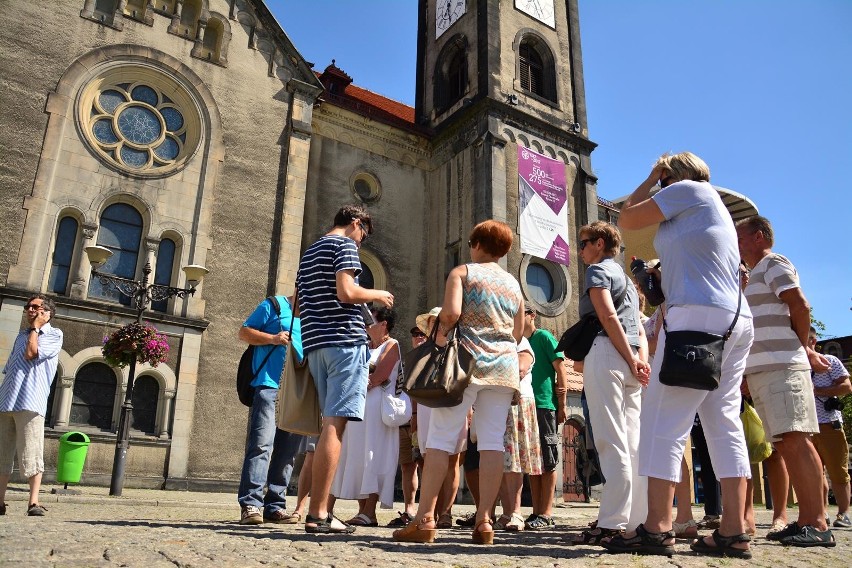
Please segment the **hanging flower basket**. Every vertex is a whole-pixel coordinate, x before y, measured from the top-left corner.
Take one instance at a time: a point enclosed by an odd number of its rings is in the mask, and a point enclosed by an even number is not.
[[[154,367],[165,361],[169,351],[169,347],[165,335],[159,332],[149,324],[140,324],[135,322],[124,326],[111,334],[104,337],[102,351],[105,360],[110,366],[122,368],[128,366],[134,359],[140,363],[147,363]]]

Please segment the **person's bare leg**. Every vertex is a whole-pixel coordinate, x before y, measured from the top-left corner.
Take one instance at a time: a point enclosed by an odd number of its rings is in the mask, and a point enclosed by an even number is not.
[[[484,518],[489,518],[498,494],[503,474],[503,465],[504,457],[502,451],[486,450],[480,450],[479,484],[480,500],[477,505],[476,522],[475,528]],[[484,530],[493,530],[490,526]]]
[[[332,483],[338,464],[343,434],[348,420],[344,417],[328,417],[323,419],[323,425],[321,434],[317,443],[314,458],[309,506],[309,513],[311,517],[325,519],[329,512],[329,496]]]
[[[310,493],[311,487],[313,458],[314,452],[306,452],[300,473],[298,482],[297,499],[296,505],[294,510],[294,514],[298,514],[301,519],[304,515],[304,509],[307,503],[307,498]]]
[[[756,531],[756,523],[753,503],[754,499],[754,484],[753,479],[746,479],[746,488],[744,510],[744,522],[745,532],[752,536]]]
[[[848,512],[850,505],[850,482],[846,482],[845,484],[834,484],[833,489],[838,509],[838,514],[842,515]]]
[[[540,514],[544,516],[551,517],[553,513],[552,512],[557,479],[556,470],[549,472],[543,472],[541,476],[540,501],[540,506],[542,511]]]
[[[799,516],[797,522],[799,526],[811,526],[821,531],[826,530],[825,509],[822,498],[822,487],[819,479],[822,472],[821,462],[808,434],[797,432],[789,432],[782,435],[782,441],[775,445],[783,457],[788,471],[791,483],[799,500]]]
[[[448,466],[444,483],[442,484],[441,496],[439,500],[440,506],[436,511],[439,517],[443,515],[451,515],[454,502],[458,491],[459,483],[459,462],[460,454],[451,454],[448,459]]]
[[[668,480],[648,477],[648,515],[644,524],[645,529],[650,532],[656,533],[665,532],[672,529],[672,503],[674,498],[676,483]],[[635,532],[631,531],[630,535],[635,535]]]
[[[39,494],[42,478],[42,473],[38,473],[27,479],[30,488],[29,497],[29,505],[39,504]]]
[[[677,501],[676,510],[677,510],[675,522],[680,523],[686,523],[690,520],[693,520],[691,489],[691,477],[689,468],[685,458],[683,458],[681,464],[681,481],[675,485],[675,496]]]
[[[416,503],[415,499],[419,483],[417,472],[417,464],[413,462],[401,466],[402,485],[404,501],[404,512],[413,516],[416,511]]]
[[[770,494],[772,498],[773,506],[773,525],[779,520],[786,524],[788,524],[787,507],[789,484],[789,478],[785,464],[780,452],[776,449],[763,463],[768,478]]]
[[[465,469],[464,474],[467,487],[470,492],[475,505],[478,505],[480,500],[479,485],[479,470],[478,469],[470,470]]]
[[[541,475],[530,475],[529,478],[532,501],[532,508],[533,506],[532,515],[538,515],[543,514],[542,494],[542,482]]]
[[[521,494],[523,482],[523,473],[509,472],[504,472],[501,483],[500,493],[500,497],[503,515],[510,517],[515,513],[520,512],[521,502]]]
[[[367,516],[371,522],[377,522],[377,516],[376,509],[379,497],[377,493],[371,493],[367,499],[361,500],[359,498],[359,506],[360,510],[359,512]],[[361,504],[363,500],[363,505]]]
[[[5,503],[5,496],[7,489],[8,484],[10,480],[10,475],[0,475],[0,504]]]
[[[414,523],[422,528],[435,528],[435,512],[439,493],[446,478],[446,472],[449,461],[449,454],[441,450],[430,448],[424,458],[424,467],[421,480],[420,497],[417,512],[413,520]],[[422,522],[425,517],[428,521]]]
[[[725,513],[721,516],[719,534],[725,537],[730,537],[744,533],[744,521],[746,493],[746,478],[735,477],[737,478],[724,478],[720,480],[722,499],[722,506]],[[731,547],[745,550],[749,548],[749,543],[738,542],[731,544]],[[711,535],[704,538],[705,544],[710,547],[717,546]]]

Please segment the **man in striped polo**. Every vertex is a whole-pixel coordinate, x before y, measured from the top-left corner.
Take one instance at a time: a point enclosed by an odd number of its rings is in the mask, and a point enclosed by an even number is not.
[[[28,516],[43,516],[46,509],[39,504],[38,498],[44,466],[43,456],[44,422],[47,402],[58,364],[58,357],[63,341],[63,333],[49,323],[55,310],[54,302],[42,294],[36,294],[29,299],[25,307],[25,318],[28,325],[17,335],[4,371],[5,377],[0,386],[0,515],[6,514],[5,494],[13,466],[16,449],[18,454],[20,470],[28,480],[30,490]]]
[[[797,521],[780,530],[767,533],[767,539],[780,541],[784,545],[808,547],[817,546],[835,546],[834,536],[827,526],[822,495],[822,468],[819,456],[811,440],[811,435],[819,431],[810,369],[820,373],[828,369],[828,361],[809,346],[810,308],[800,287],[797,273],[791,262],[782,255],[772,252],[773,234],[769,221],[762,216],[754,216],[736,223],[741,258],[752,268],[745,293],[754,318],[755,338],[748,358],[745,374],[749,389],[769,440],[784,458],[791,482],[799,499],[799,516]]]
[[[348,205],[339,210],[334,219],[334,227],[306,250],[301,260],[296,282],[301,324],[303,350],[316,384],[323,418],[322,429],[314,455],[309,511],[305,519],[305,531],[311,533],[352,533],[355,529],[333,517],[328,510],[329,493],[339,459],[342,437],[347,421],[363,419],[368,377],[368,339],[363,313],[370,313],[363,304],[376,302],[387,307],[393,307],[394,298],[390,292],[359,287],[357,278],[362,270],[357,250],[373,231],[371,217],[362,206]]]

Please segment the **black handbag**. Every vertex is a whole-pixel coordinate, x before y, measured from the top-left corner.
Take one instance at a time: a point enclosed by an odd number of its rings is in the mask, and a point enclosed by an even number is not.
[[[594,340],[603,328],[596,314],[594,312],[584,316],[576,323],[564,332],[556,348],[556,352],[562,352],[564,356],[575,361],[582,361],[590,350]]]
[[[431,408],[454,407],[462,402],[464,392],[470,381],[470,373],[474,360],[473,355],[460,344],[458,324],[448,334],[446,346],[441,347],[435,342],[439,322],[436,321],[430,335],[424,343],[408,352],[403,359],[406,378],[403,389],[415,403]]]
[[[695,331],[667,331],[665,318],[662,323],[665,331],[665,344],[662,363],[659,375],[660,382],[665,385],[710,391],[716,390],[720,383],[723,351],[726,341],[730,338],[740,313],[742,293],[740,293],[737,310],[732,323],[724,335]]]
[[[557,345],[556,352],[562,352],[564,356],[574,361],[583,361],[590,350],[595,339],[603,329],[603,327],[594,311],[582,317],[579,321],[569,328],[563,333]],[[616,310],[626,294],[626,286],[631,284],[625,281],[625,289],[619,297],[616,303]]]

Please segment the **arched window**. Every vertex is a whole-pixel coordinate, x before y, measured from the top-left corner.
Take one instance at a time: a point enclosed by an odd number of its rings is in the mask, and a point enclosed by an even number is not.
[[[170,286],[172,282],[172,276],[174,265],[176,245],[173,240],[167,238],[161,240],[158,250],[155,273],[154,283],[159,285]],[[151,308],[156,311],[166,312],[168,308],[168,298],[164,300],[153,302]]]
[[[155,435],[155,429],[158,399],[159,399],[159,383],[153,376],[144,375],[136,379],[134,384],[132,401],[133,401],[132,421],[131,428],[142,432],[146,434]]]
[[[368,265],[362,262],[362,272],[360,273],[358,278],[359,286],[363,288],[374,289],[375,287],[374,275]]]
[[[518,74],[521,89],[535,95],[554,102],[556,101],[556,91],[555,60],[550,50],[542,39],[534,35],[528,35],[521,41],[518,52]]]
[[[205,29],[204,34],[203,46],[204,52],[202,57],[214,61],[218,61],[221,53],[221,47],[224,30],[222,23],[218,19],[210,18]]]
[[[96,0],[95,4],[93,17],[98,20],[111,25],[114,21],[115,17],[115,13],[118,7],[119,0]]]
[[[77,373],[74,385],[72,403],[69,422],[70,425],[87,425],[106,430],[112,430],[112,420],[116,389],[116,379],[113,370],[104,363],[97,362],[84,365]]]
[[[58,370],[51,386],[45,413],[45,426],[52,428],[55,426],[56,420],[54,416],[54,402],[56,398],[57,390],[62,387],[59,386],[60,380]]]
[[[97,244],[110,249],[114,253],[100,270],[104,272],[131,279],[135,279],[141,241],[143,224],[142,217],[136,209],[127,204],[119,203],[107,207],[102,214],[98,234]],[[102,299],[120,303],[124,305],[130,305],[130,298],[109,287],[104,286],[97,278],[92,278],[89,285],[89,297]]]
[[[48,292],[60,295],[66,295],[67,291],[70,269],[77,239],[78,221],[72,217],[64,217],[60,221],[57,229],[48,286]]]
[[[467,39],[463,36],[459,35],[450,40],[444,47],[438,58],[435,76],[434,106],[437,112],[443,112],[459,100],[467,91],[468,82],[467,59]]]
[[[152,14],[148,14],[148,8],[149,0],[127,0],[124,15],[136,20],[148,23],[152,23]]]
[[[202,4],[201,0],[184,0],[181,12],[180,29],[179,35],[192,39],[196,39],[198,21],[202,12]]]

